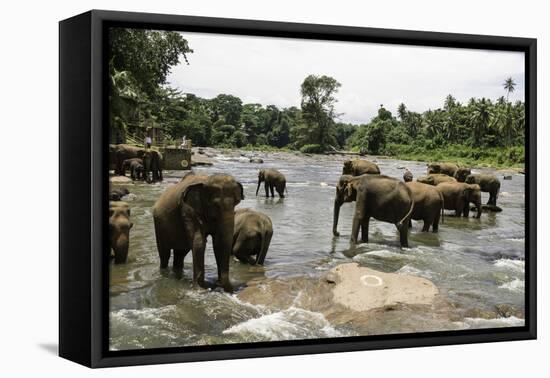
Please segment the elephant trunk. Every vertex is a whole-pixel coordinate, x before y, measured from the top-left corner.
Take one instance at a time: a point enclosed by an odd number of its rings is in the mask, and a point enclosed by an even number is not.
[[[231,216],[224,217],[224,219],[220,221],[213,239],[214,252],[218,268],[218,278],[219,284],[223,287],[225,291],[229,292],[233,291],[229,278],[229,271],[230,257],[232,252],[234,231],[234,215],[232,211]]]
[[[339,236],[337,229],[339,217],[340,208],[343,204],[343,200],[339,198],[339,195],[337,194],[334,202],[333,221],[333,236]]]
[[[126,233],[122,233],[116,237],[112,244],[112,248],[114,252],[114,263],[117,264],[125,263],[127,259],[129,247],[129,235],[125,234]]]

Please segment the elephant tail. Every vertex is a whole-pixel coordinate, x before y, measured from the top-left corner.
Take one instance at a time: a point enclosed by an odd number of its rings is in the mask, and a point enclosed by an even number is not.
[[[412,213],[414,208],[414,202],[412,194],[412,192],[408,186],[405,186],[406,189],[409,195],[410,201],[410,206],[409,210],[405,216],[398,222],[397,226],[400,228],[404,223],[406,220],[408,223],[408,220]]]

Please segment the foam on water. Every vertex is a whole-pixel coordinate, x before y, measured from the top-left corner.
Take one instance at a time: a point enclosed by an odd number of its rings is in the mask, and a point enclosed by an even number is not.
[[[525,262],[522,260],[503,259],[499,259],[493,262],[495,267],[504,269],[509,270],[520,273],[524,273],[525,266]]]
[[[524,292],[525,287],[525,283],[524,280],[516,278],[509,282],[507,282],[499,286],[497,286],[501,289],[503,289],[508,290],[512,292]]]
[[[294,307],[287,308],[289,309],[268,314],[239,323],[223,331],[223,334],[238,334],[254,340],[267,340],[272,341],[318,337],[339,337],[344,335],[330,325],[330,324],[322,314]]]
[[[454,323],[461,328],[471,329],[484,328],[488,328],[511,327],[519,327],[525,325],[525,321],[526,320],[512,316],[507,318],[501,317],[492,319],[476,318],[464,318],[464,320],[459,322]]]

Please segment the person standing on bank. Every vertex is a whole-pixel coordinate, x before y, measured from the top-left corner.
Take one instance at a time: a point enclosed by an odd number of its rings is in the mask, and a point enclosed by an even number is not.
[[[145,148],[147,149],[151,148],[152,143],[152,139],[148,134],[145,139]]]

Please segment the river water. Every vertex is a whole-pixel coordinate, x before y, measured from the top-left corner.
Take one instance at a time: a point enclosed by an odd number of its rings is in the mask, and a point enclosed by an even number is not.
[[[493,311],[496,305],[509,304],[521,312],[524,308],[525,195],[524,175],[512,174],[512,180],[502,180],[498,205],[504,209],[501,213],[484,213],[480,219],[446,217],[437,234],[420,232],[423,223],[414,221],[407,250],[400,248],[398,235],[394,225],[371,220],[369,242],[350,250],[349,243],[353,204],[344,204],[341,210],[339,228],[341,237],[333,238],[331,230],[335,185],[341,173],[343,157],[311,157],[286,153],[260,154],[265,164],[255,164],[233,152],[216,156],[213,166],[194,168],[199,173],[229,173],[243,184],[246,198],[238,207],[253,208],[270,216],[274,226],[274,233],[264,266],[251,266],[232,261],[229,274],[235,287],[244,286],[247,281],[278,278],[317,277],[338,264],[353,261],[376,270],[421,276],[431,280],[462,316],[448,325],[450,329],[520,326],[524,324],[520,316],[490,319],[474,315],[484,311]],[[180,180],[185,171],[166,171],[163,183],[151,184],[140,183],[125,185],[132,193],[124,199],[131,205],[133,226],[127,264],[110,266],[110,349],[115,350],[346,336],[359,334],[352,328],[331,325],[322,314],[293,307],[282,311],[275,311],[241,301],[235,294],[191,288],[192,266],[191,252],[186,256],[183,280],[176,280],[172,274],[161,276],[155,240],[151,208],[166,187]],[[284,199],[267,199],[262,196],[263,184],[257,198],[255,194],[258,168],[277,167],[287,178],[288,196]],[[417,177],[425,173],[426,163],[383,159],[376,161],[383,174],[401,179],[405,166]],[[209,238],[206,254],[207,280],[215,281],[216,266]],[[401,332],[398,320],[383,326],[372,333]],[[487,201],[489,193],[482,193],[483,203]]]

